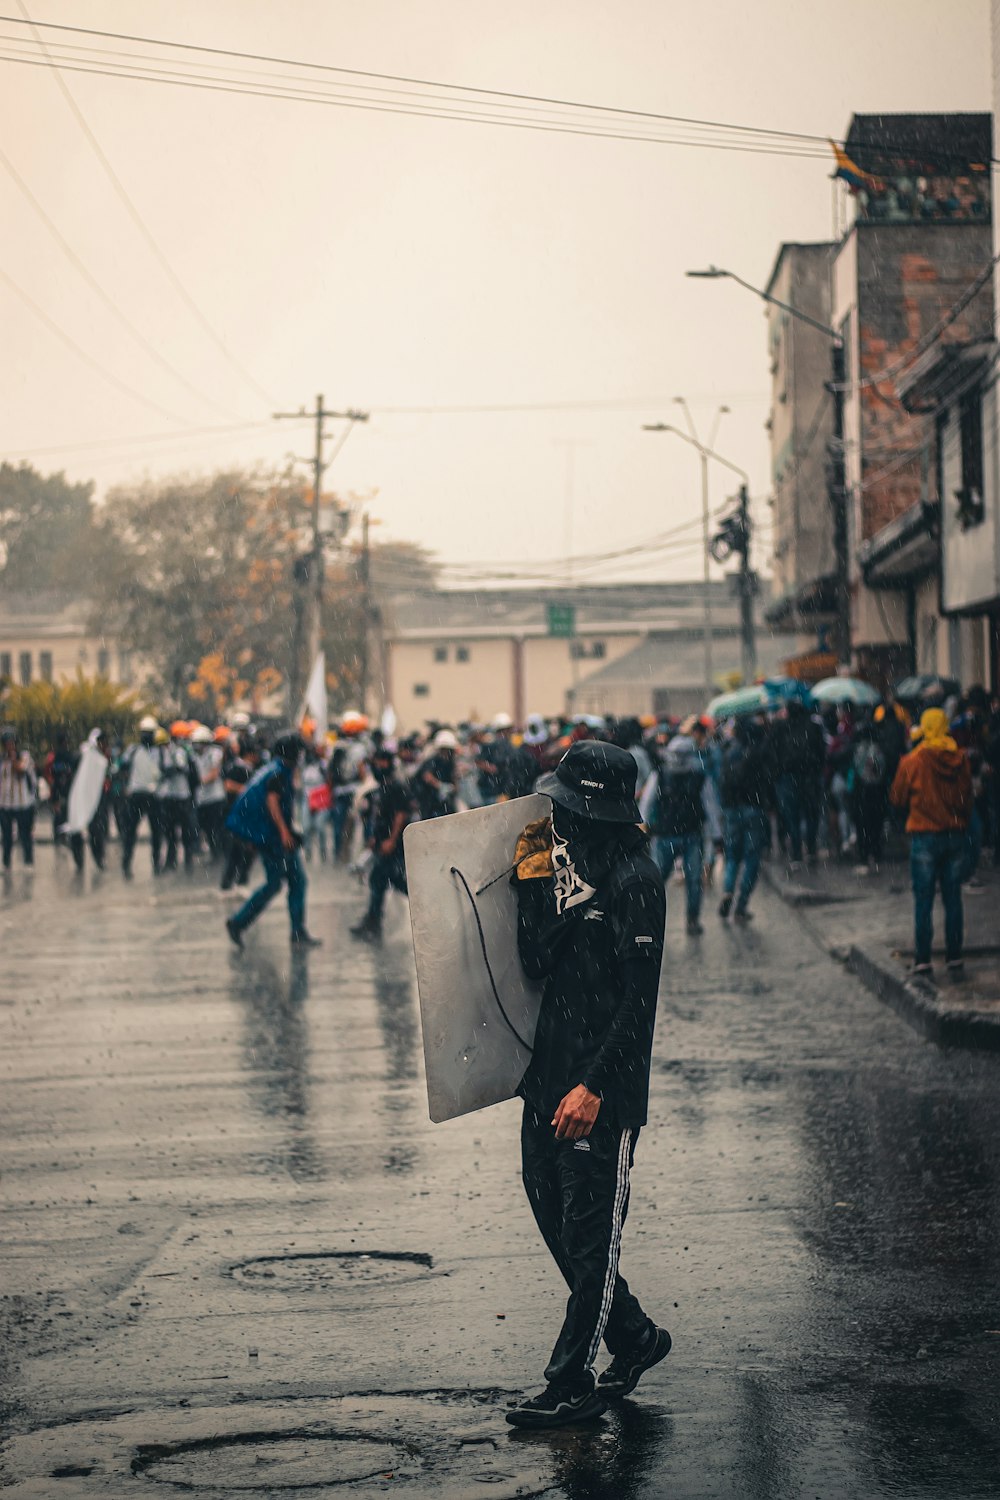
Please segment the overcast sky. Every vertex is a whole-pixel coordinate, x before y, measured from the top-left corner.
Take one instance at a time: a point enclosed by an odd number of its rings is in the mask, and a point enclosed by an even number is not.
[[[829,238],[832,226],[831,161],[504,128],[64,73],[80,109],[173,271],[233,357],[228,362],[177,292],[119,200],[50,70],[2,61],[1,148],[77,255],[176,375],[142,351],[74,268],[0,162],[1,269],[62,331],[125,386],[119,390],[81,360],[1,279],[0,456],[96,480],[99,493],[128,479],[310,454],[312,433],[269,420],[325,394],[329,405],[371,409],[329,472],[328,488],[368,495],[383,536],[416,539],[453,561],[554,558],[567,552],[567,494],[573,490],[572,552],[626,548],[699,516],[698,456],[673,437],[640,432],[642,422],[681,419],[671,397],[686,394],[703,437],[720,402],[729,406],[716,447],[751,474],[761,540],[766,539],[768,377],[762,304],[732,283],[685,281],[684,269],[716,262],[763,286],[780,241]],[[33,18],[437,81],[842,138],[852,113],[990,109],[987,0],[839,0],[836,5],[782,1],[510,0],[503,7],[453,0],[26,0]],[[701,571],[695,531],[639,559],[643,577],[685,577]],[[392,413],[389,408],[607,403],[594,409],[505,413]],[[28,47],[27,27],[0,25],[0,54]],[[216,58],[214,72],[289,70]],[[109,39],[76,37],[78,45],[148,55]],[[257,422],[239,434],[205,436],[189,429]],[[713,474],[713,504],[732,491],[732,476]],[[317,75],[310,87],[335,87],[335,75]]]

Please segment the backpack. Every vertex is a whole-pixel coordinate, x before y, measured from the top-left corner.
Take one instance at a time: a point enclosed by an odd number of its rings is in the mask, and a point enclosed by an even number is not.
[[[886,778],[886,762],[883,752],[875,742],[870,741],[856,752],[855,765],[858,780],[863,786],[876,787],[882,785]]]

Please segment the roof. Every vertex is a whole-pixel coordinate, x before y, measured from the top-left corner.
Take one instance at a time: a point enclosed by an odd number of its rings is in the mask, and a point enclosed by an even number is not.
[[[764,290],[770,294],[778,277],[786,255],[792,254],[802,258],[824,258],[832,261],[834,254],[838,247],[838,242],[832,240],[817,242],[783,242],[780,246]]]
[[[28,594],[0,593],[0,634],[8,636],[63,638],[90,634],[91,601],[85,600],[66,601],[65,597],[56,593],[39,591]]]
[[[673,583],[647,583],[536,589],[530,588],[432,591],[398,597],[392,602],[387,633],[390,639],[423,639],[543,636],[548,634],[547,605],[554,604],[575,606],[577,634],[629,634],[652,629],[679,631],[699,629],[703,616],[703,584],[698,580]],[[722,579],[711,583],[712,609],[718,624],[734,629],[739,615],[729,584]]]
[[[914,167],[938,168],[953,172],[973,163],[988,164],[992,155],[993,123],[992,114],[984,113],[855,114],[852,118],[845,144],[846,151],[863,169],[877,173],[880,165],[890,162],[908,162]]]
[[[640,685],[645,689],[703,688],[705,680],[704,640],[695,635],[680,639],[672,633],[651,632],[629,652],[586,676],[579,687]],[[713,632],[713,673],[720,676],[741,671],[741,644],[738,630]],[[757,643],[758,670],[772,676],[787,653],[787,646],[767,633],[759,633]]]

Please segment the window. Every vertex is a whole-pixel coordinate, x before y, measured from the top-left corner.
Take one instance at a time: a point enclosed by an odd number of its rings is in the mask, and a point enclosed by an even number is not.
[[[20,681],[23,686],[27,686],[31,684],[32,670],[32,656],[30,652],[21,652],[19,655],[19,673]]]
[[[418,683],[413,685],[413,695],[416,697],[425,697],[429,696],[430,690],[429,685],[425,683]]]
[[[961,400],[959,409],[962,479],[961,487],[955,494],[958,510],[958,520],[963,531],[983,522],[985,513],[983,497],[984,478],[982,411],[982,397],[979,389],[974,389]]]
[[[103,647],[98,649],[97,658],[97,672],[99,677],[107,677],[109,674],[110,662],[110,651]]]
[[[435,663],[444,663],[448,661],[448,650],[447,646],[438,646],[434,648],[434,659]]]
[[[11,652],[0,652],[0,679],[10,680],[12,673],[12,659]]]
[[[41,651],[39,655],[39,671],[42,679],[46,682],[51,682],[53,678],[53,659],[51,651]]]
[[[570,645],[570,655],[572,659],[577,660],[591,659],[596,660],[603,660],[606,655],[606,643],[601,641],[571,640]]]
[[[131,686],[132,682],[132,667],[130,655],[126,650],[119,650],[119,680],[122,685],[127,686]]]
[[[468,663],[470,660],[470,649],[466,646],[458,646],[456,649],[456,661],[460,663]]]

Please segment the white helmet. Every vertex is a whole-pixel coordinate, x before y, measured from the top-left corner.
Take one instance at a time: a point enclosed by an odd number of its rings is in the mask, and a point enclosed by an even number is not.
[[[190,738],[192,744],[201,745],[212,743],[214,738],[211,729],[204,725],[199,725],[192,733]]]
[[[232,728],[237,730],[248,728],[251,722],[249,713],[239,711],[232,714],[230,722]]]
[[[508,713],[501,711],[496,714],[491,723],[490,728],[495,732],[513,728],[513,719]]]
[[[454,733],[448,729],[441,729],[436,735],[433,744],[434,750],[457,750],[460,748],[458,740]]]
[[[139,722],[138,728],[141,733],[149,732],[154,733],[160,727],[156,718],[151,715],[146,715]]]

